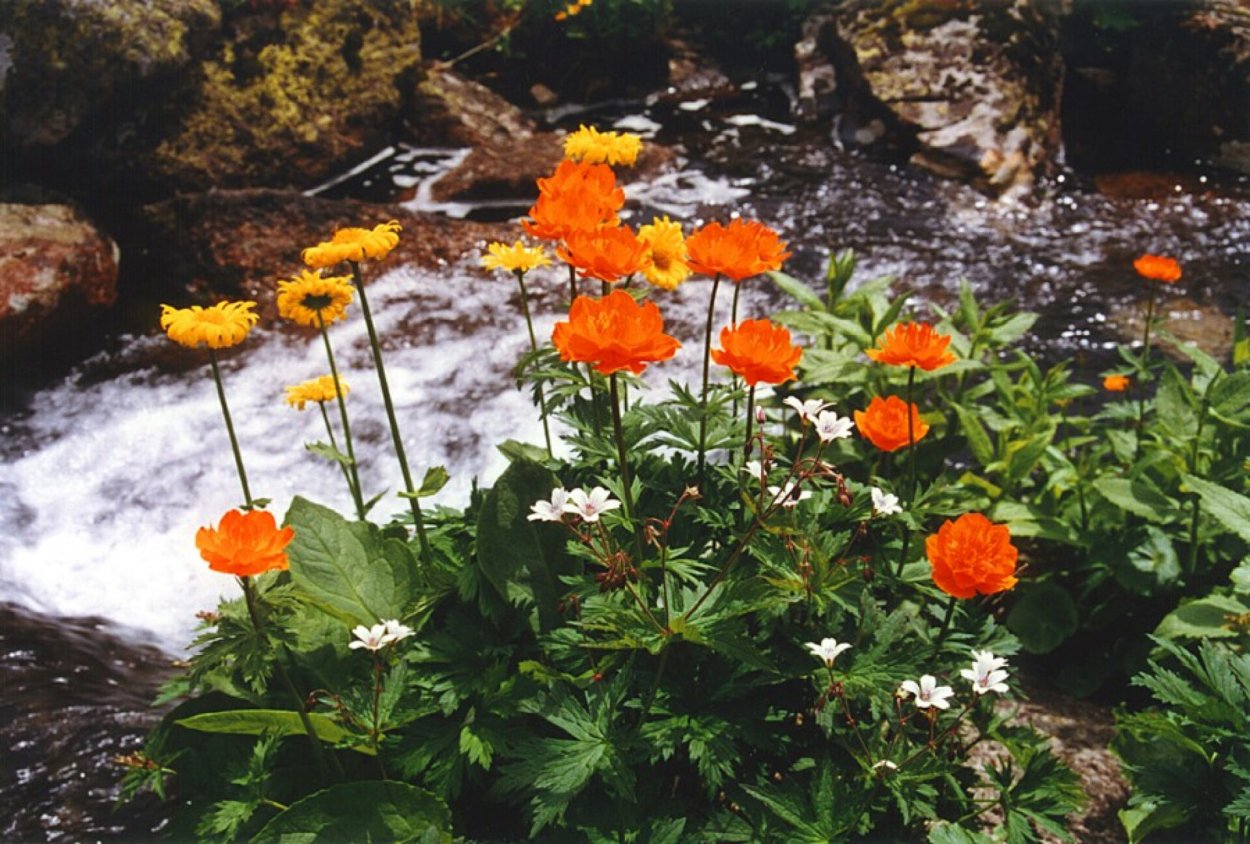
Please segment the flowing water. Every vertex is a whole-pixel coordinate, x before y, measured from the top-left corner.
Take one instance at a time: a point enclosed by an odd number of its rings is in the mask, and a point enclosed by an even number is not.
[[[236,587],[197,560],[193,532],[241,500],[212,382],[199,356],[171,352],[168,340],[154,332],[115,338],[109,348],[0,412],[0,591],[1,715],[0,839],[135,837],[156,824],[148,806],[109,818],[114,754],[135,748],[154,717],[143,705],[194,627],[196,614]],[[1093,190],[1089,180],[1071,174],[1050,184],[1032,204],[997,204],[969,188],[833,147],[823,134],[790,123],[786,86],[747,84],[738,96],[713,103],[618,103],[591,111],[551,115],[562,126],[581,121],[638,130],[679,153],[674,166],[626,186],[634,225],[663,212],[691,223],[738,214],[781,228],[795,252],[787,271],[818,280],[831,250],[852,247],[861,255],[859,279],[891,274],[926,300],[945,304],[966,277],[986,301],[1006,300],[1044,315],[1027,345],[1051,358],[1074,353],[1085,362],[1082,377],[1093,381],[1129,312],[1145,302],[1129,262],[1145,250],[1177,256],[1187,275],[1162,310],[1203,336],[1217,335],[1246,296],[1250,198],[1246,184],[1196,170],[1151,198],[1114,198]],[[471,257],[436,271],[388,265],[368,282],[408,452],[418,474],[431,465],[447,465],[453,480],[435,502],[463,504],[474,478],[488,484],[506,463],[493,446],[507,437],[541,443],[536,411],[511,380],[511,369],[528,344],[512,286],[485,277]],[[300,443],[324,438],[320,415],[285,407],[281,387],[325,372],[321,346],[294,328],[266,325],[224,360],[223,373],[253,490],[281,514],[297,492],[346,511],[351,505],[336,467],[306,453]],[[328,196],[408,197],[412,207],[457,217],[503,220],[524,212],[531,196],[482,204],[433,203],[428,185],[463,156],[460,151],[420,149],[397,143],[360,169],[316,190]],[[352,317],[329,332],[348,384],[362,478],[368,493],[401,489],[362,324]],[[648,379],[691,378],[697,366],[708,285],[695,281],[664,297],[667,326],[687,346],[677,361],[654,367]],[[565,275],[554,269],[531,277],[538,336],[549,336],[565,295]],[[759,280],[748,283],[743,313],[760,316],[781,300]],[[382,511],[402,511],[401,501],[387,496]],[[719,319],[729,320],[727,295]]]

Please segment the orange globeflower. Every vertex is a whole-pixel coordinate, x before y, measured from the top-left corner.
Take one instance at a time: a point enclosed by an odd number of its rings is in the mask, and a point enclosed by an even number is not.
[[[1166,283],[1173,283],[1180,279],[1182,275],[1181,267],[1175,259],[1169,257],[1144,254],[1132,263],[1138,274],[1147,279],[1156,280]]]
[[[569,232],[566,236],[564,246],[557,248],[557,255],[563,260],[577,268],[582,278],[594,278],[611,283],[632,275],[641,270],[646,262],[648,251],[647,243],[638,238],[632,230],[624,226],[614,226],[595,229]]]
[[[954,521],[946,520],[936,533],[926,539],[925,547],[935,585],[952,597],[963,599],[971,598],[978,594],[992,594],[1012,588],[1018,582],[1015,574],[1018,551],[1011,543],[1010,531],[1006,525],[996,525],[980,513],[966,513]]]
[[[320,269],[336,265],[344,261],[360,262],[366,259],[377,260],[384,258],[397,246],[402,228],[395,220],[376,226],[372,229],[356,228],[345,228],[336,230],[331,240],[303,250],[301,257],[305,264],[314,269]]]
[[[711,356],[716,363],[726,366],[753,387],[760,382],[779,384],[796,378],[794,370],[802,355],[802,348],[792,344],[789,330],[766,319],[744,321],[733,327],[727,326],[722,329],[720,336],[721,349],[711,349]]]
[[[953,363],[957,358],[947,348],[951,340],[951,336],[939,334],[929,323],[899,323],[886,331],[878,343],[878,347],[866,350],[867,357],[885,364],[903,366],[915,366],[927,371],[932,371]]]
[[[208,562],[212,570],[243,577],[261,574],[270,570],[284,570],[289,568],[285,549],[293,538],[294,530],[290,526],[279,530],[272,514],[262,510],[254,510],[244,513],[232,509],[223,516],[218,529],[203,527],[198,530],[195,541],[203,559]]]
[[[636,375],[642,373],[648,363],[670,359],[682,345],[674,338],[663,332],[663,321],[658,307],[652,302],[637,303],[625,290],[615,290],[601,300],[579,295],[573,302],[568,321],[556,323],[551,340],[564,360],[588,363],[605,376],[626,368]]]
[[[886,398],[875,397],[865,411],[854,411],[855,424],[860,433],[882,451],[891,452],[908,446],[908,412],[910,411],[914,440],[918,442],[928,433],[929,427],[921,418],[916,405],[908,403],[896,396]]]
[[[616,225],[617,213],[624,203],[624,191],[616,185],[615,173],[606,164],[587,164],[563,160],[551,177],[537,180],[540,193],[538,199],[529,212],[529,219],[522,219],[522,227],[532,236],[546,240],[562,240],[572,231],[594,229],[602,225]]]
[[[776,232],[758,222],[735,219],[726,227],[717,222],[707,224],[687,238],[686,245],[690,266],[694,271],[707,276],[723,275],[737,282],[760,273],[779,269],[783,261],[792,255],[786,251],[787,244],[780,240]]]
[[[1131,385],[1131,380],[1128,376],[1120,374],[1113,374],[1105,377],[1103,381],[1103,386],[1107,391],[1114,392],[1119,392],[1127,390]]]

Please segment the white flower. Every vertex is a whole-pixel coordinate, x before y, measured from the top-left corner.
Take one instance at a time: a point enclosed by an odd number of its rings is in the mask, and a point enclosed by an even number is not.
[[[806,490],[796,493],[798,484],[797,480],[790,480],[784,487],[773,485],[768,486],[768,491],[771,497],[771,503],[787,508],[797,507],[798,503],[811,497],[811,492]]]
[[[531,513],[527,518],[532,521],[537,520],[556,522],[561,521],[566,510],[570,493],[560,486],[552,490],[550,502],[540,500],[534,503],[531,508]]]
[[[826,444],[835,440],[850,437],[854,425],[849,417],[839,417],[836,412],[825,410],[815,416],[814,421],[815,430],[821,442]]]
[[[955,694],[950,686],[938,686],[935,676],[925,674],[920,679],[919,684],[911,680],[907,680],[901,683],[900,691],[914,696],[917,708],[925,709],[932,707],[945,710],[951,705],[947,699]]]
[[[762,483],[766,478],[767,474],[765,467],[760,461],[754,460],[748,460],[740,470],[749,474],[754,479]]]
[[[596,486],[588,493],[580,488],[572,490],[568,493],[568,500],[564,508],[566,512],[578,514],[585,522],[597,522],[603,512],[619,508],[622,504],[617,500],[611,499],[608,489]]]
[[[871,488],[872,507],[873,515],[878,516],[888,516],[900,513],[902,512],[902,508],[896,495],[884,492],[875,486]]]
[[[414,634],[413,629],[395,619],[391,619],[383,621],[383,626],[385,629],[384,641],[388,644],[400,641]]]
[[[835,660],[839,654],[851,648],[849,643],[839,643],[833,638],[823,638],[820,643],[810,642],[805,643],[805,647],[816,657],[822,660],[828,668],[832,668]]]
[[[364,648],[376,652],[391,642],[385,624],[377,624],[367,628],[360,624],[351,631],[356,639],[349,644],[350,649]]]
[[[893,771],[898,770],[898,765],[893,761],[882,759],[872,765],[873,770],[885,769],[886,770]]]
[[[803,401],[793,396],[785,398],[783,403],[788,406],[793,408],[798,414],[801,420],[805,422],[814,420],[817,414],[830,405],[828,403],[815,399],[811,399]]]
[[[1007,664],[1006,658],[996,657],[989,651],[982,651],[972,651],[973,660],[971,669],[961,669],[960,675],[971,682],[974,692],[979,695],[992,691],[1002,693],[1007,692],[1008,688],[1005,682],[1009,674],[1004,669]]]

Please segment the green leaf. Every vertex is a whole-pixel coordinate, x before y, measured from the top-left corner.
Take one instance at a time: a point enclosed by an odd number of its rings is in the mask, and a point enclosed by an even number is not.
[[[822,312],[826,310],[825,304],[817,293],[810,288],[807,284],[784,273],[774,271],[767,273],[773,282],[783,291],[807,308]]]
[[[937,824],[930,829],[928,840],[929,844],[993,844],[994,839],[979,832],[967,829],[951,822],[944,821]]]
[[[438,493],[446,484],[451,477],[444,466],[436,466],[428,469],[418,490],[413,493],[400,492],[398,496],[406,498],[421,498],[430,497]]]
[[[1021,590],[1022,594],[1007,616],[1007,627],[1019,637],[1022,646],[1027,652],[1039,654],[1051,652],[1076,631],[1080,620],[1076,605],[1067,590],[1053,583],[1039,583]]]
[[[312,844],[316,842],[364,841],[379,842],[448,842],[452,841],[450,812],[444,803],[428,791],[403,783],[391,781],[364,781],[336,785],[298,801],[269,821],[252,840],[250,844]]]
[[[1227,377],[1221,378],[1211,384],[1208,397],[1212,411],[1221,417],[1232,418],[1238,417],[1250,402],[1250,372],[1237,372]]]
[[[1250,499],[1220,485],[1185,473],[1182,477],[1184,484],[1199,495],[1203,509],[1224,527],[1250,543]]]
[[[348,455],[344,454],[337,449],[330,445],[322,442],[305,443],[306,450],[317,455],[339,463],[345,466],[351,466],[354,462]]]
[[[287,513],[286,523],[295,529],[295,535],[288,549],[291,576],[295,586],[332,614],[351,624],[372,625],[383,619],[401,618],[416,593],[417,576],[415,559],[407,545],[397,539],[383,538],[375,526],[364,522],[349,522],[337,513],[297,496]]]
[[[993,461],[995,457],[993,444],[981,423],[973,413],[958,403],[951,403],[953,408],[958,416],[963,433],[967,440],[973,455],[982,466],[986,466]]]
[[[1139,844],[1148,833],[1158,830],[1171,828],[1182,825],[1188,820],[1188,813],[1182,808],[1170,803],[1160,805],[1154,802],[1146,802],[1137,806],[1119,811],[1118,816],[1128,837],[1130,844]]]
[[[199,732],[240,735],[259,735],[274,733],[285,736],[307,734],[298,713],[290,710],[277,710],[245,709],[208,712],[177,720],[176,724]],[[308,718],[319,738],[327,743],[338,745],[354,738],[352,734],[328,716],[318,713],[308,713]],[[367,755],[373,755],[373,749],[363,746],[353,746],[350,748]]]
[[[1240,634],[1227,624],[1227,616],[1240,615],[1250,610],[1247,605],[1232,597],[1215,594],[1203,598],[1186,602],[1163,618],[1155,631],[1158,636],[1171,639],[1182,638],[1212,639],[1217,638],[1234,638]]]
[[[1154,522],[1165,522],[1177,512],[1177,503],[1142,481],[1111,477],[1103,477],[1094,481],[1093,485],[1096,490],[1115,505],[1128,512]]]

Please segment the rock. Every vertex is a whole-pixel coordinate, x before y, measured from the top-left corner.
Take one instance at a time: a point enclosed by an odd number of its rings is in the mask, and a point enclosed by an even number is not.
[[[130,111],[157,97],[202,54],[219,29],[222,16],[215,0],[111,0],[107,2],[76,2],[72,0],[0,0],[0,143],[21,151],[55,146],[79,131],[94,131],[98,124],[111,122],[118,112]]]
[[[0,361],[9,361],[56,337],[58,333],[80,326],[92,313],[116,301],[119,253],[116,245],[76,210],[63,204],[22,205],[0,203]]]
[[[186,292],[200,302],[216,296],[246,296],[258,299],[266,307],[272,307],[274,284],[301,269],[301,249],[329,239],[336,228],[374,225],[394,219],[404,227],[399,244],[387,260],[388,266],[409,263],[431,268],[479,254],[485,242],[515,237],[515,226],[475,223],[409,211],[399,206],[311,197],[289,190],[249,189],[215,191],[177,197],[143,208],[150,246],[144,259],[148,276],[162,278],[161,296],[186,299]]]
[[[347,161],[361,157],[387,141],[401,109],[403,90],[412,86],[420,56],[417,20],[410,0],[318,0],[314,3],[284,3],[278,16],[259,14],[241,19],[214,58],[201,64],[198,84],[175,132],[153,151],[154,166],[175,185],[187,188],[254,186],[307,186],[323,179]]]
[[[1052,169],[1060,144],[1058,105],[1063,66],[1058,47],[1058,20],[1045,5],[1016,0],[976,3],[966,0],[899,0],[886,3],[852,0],[814,14],[806,24],[795,55],[800,64],[800,113],[817,120],[836,111],[839,139],[846,144],[885,138],[918,164],[946,176],[964,179],[991,193],[1015,195],[1029,190],[1037,176]]]
[[[510,141],[528,139],[535,131],[534,123],[517,107],[482,84],[462,77],[450,71],[432,68],[416,87],[416,94],[410,107],[411,115],[408,130],[416,142],[439,146],[456,145],[477,147],[489,143],[505,144]]]

